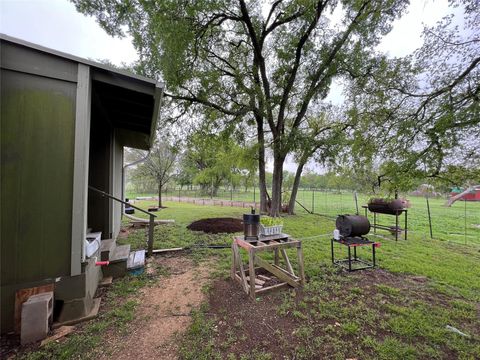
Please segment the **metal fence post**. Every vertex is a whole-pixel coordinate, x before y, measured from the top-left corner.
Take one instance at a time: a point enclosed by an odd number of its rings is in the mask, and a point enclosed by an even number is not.
[[[312,189],[312,214],[314,213],[315,209],[315,189]]]
[[[426,194],[426,200],[428,215],[429,224],[430,236],[432,240],[433,238],[433,232],[432,228],[431,215],[429,201],[428,194]]]
[[[465,235],[464,233],[464,238],[465,246],[467,243],[467,201],[464,197],[464,229]]]

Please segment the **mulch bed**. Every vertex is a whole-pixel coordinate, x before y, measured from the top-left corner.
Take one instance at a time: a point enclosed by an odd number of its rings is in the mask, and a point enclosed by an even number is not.
[[[243,222],[241,219],[233,218],[209,218],[207,219],[202,219],[194,222],[187,226],[188,229],[195,231],[202,231],[206,233],[210,233],[214,234],[221,233],[232,233],[239,232],[243,231]]]

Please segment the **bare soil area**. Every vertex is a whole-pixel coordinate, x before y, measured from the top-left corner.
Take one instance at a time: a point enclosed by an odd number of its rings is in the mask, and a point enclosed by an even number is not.
[[[155,272],[157,266],[161,266],[162,270],[166,271],[168,275],[160,279],[154,286],[143,288],[138,295],[139,305],[135,313],[135,318],[128,330],[128,334],[120,339],[117,334],[104,340],[106,351],[101,358],[106,359],[173,359],[177,359],[176,335],[185,332],[191,321],[190,312],[202,303],[204,299],[202,288],[208,281],[208,264],[195,265],[192,260],[184,257],[158,257],[147,267],[147,272]]]
[[[232,233],[239,232],[243,231],[243,223],[241,219],[233,218],[211,218],[207,219],[202,219],[191,223],[187,228],[194,231],[202,231],[206,233],[210,233],[214,234],[221,233]]]
[[[392,335],[389,328],[383,326],[389,318],[388,308],[398,306],[412,306],[417,300],[429,305],[448,308],[452,299],[431,290],[426,277],[395,274],[379,269],[370,271],[336,274],[334,282],[327,278],[313,286],[297,290],[282,290],[260,297],[254,303],[244,294],[239,285],[230,280],[220,279],[214,281],[209,297],[209,308],[208,319],[214,322],[215,337],[212,341],[225,358],[230,354],[247,354],[252,358],[263,352],[268,353],[272,359],[297,358],[329,358],[336,352],[343,353],[344,358],[373,358],[376,352],[368,348],[359,349],[359,345],[365,336],[372,336],[382,339]],[[464,319],[462,326],[470,333],[475,334],[475,319]],[[442,346],[443,358],[457,358],[457,354]],[[350,321],[355,319],[356,327],[347,332]],[[370,311],[371,315],[363,315]]]

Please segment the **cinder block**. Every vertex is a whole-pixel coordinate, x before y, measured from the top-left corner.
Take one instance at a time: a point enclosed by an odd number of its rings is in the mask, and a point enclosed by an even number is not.
[[[22,304],[21,323],[21,343],[22,345],[34,342],[43,339],[47,336],[52,319],[53,313],[53,292],[48,292],[30,296],[28,300]]]

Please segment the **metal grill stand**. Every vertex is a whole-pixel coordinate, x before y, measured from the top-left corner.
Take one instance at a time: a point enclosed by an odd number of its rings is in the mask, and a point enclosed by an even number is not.
[[[333,238],[331,240],[331,251],[332,263],[340,266],[350,271],[355,271],[370,268],[374,268],[376,265],[375,249],[380,246],[380,243],[376,243],[360,236],[352,237],[341,238],[337,240]],[[345,259],[335,260],[334,249],[334,243],[338,243],[347,246],[348,250],[348,257]],[[371,246],[372,250],[372,262],[361,259],[357,256],[357,248],[362,246]],[[360,267],[352,267],[356,264],[360,264]],[[353,249],[353,260],[352,257],[352,247]]]
[[[371,211],[369,212],[373,212],[373,223],[372,227],[374,231],[374,234],[376,234],[376,229],[381,229],[391,231],[395,231],[395,241],[398,241],[398,234],[403,230],[399,225],[399,218],[402,213],[404,214],[404,239],[407,240],[408,228],[408,209],[405,208],[394,212],[394,214],[387,214],[378,212]],[[377,224],[377,214],[396,216],[395,217],[395,227],[387,226],[388,225]],[[368,217],[368,205],[364,205],[361,207],[365,209],[365,216]]]
[[[272,290],[289,286],[295,287],[303,286],[305,281],[303,255],[301,241],[292,239],[286,234],[275,235],[260,237],[258,241],[246,241],[243,236],[235,236],[232,245],[232,259],[231,278],[239,283],[245,292],[251,299],[255,300],[257,295]],[[261,267],[283,282],[274,285],[263,287],[261,279],[256,278],[255,271]],[[298,269],[299,275],[295,275],[294,271],[286,252],[288,248],[297,248]],[[274,251],[274,263],[272,264],[259,256],[261,252],[266,252],[269,251]],[[241,248],[248,253],[248,269],[245,269],[240,252]],[[286,268],[280,267],[280,255],[282,256]]]

